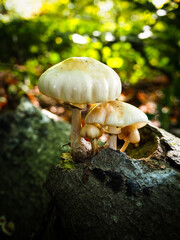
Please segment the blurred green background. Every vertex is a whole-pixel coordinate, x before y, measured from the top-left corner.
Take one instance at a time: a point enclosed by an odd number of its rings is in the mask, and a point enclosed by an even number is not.
[[[180,73],[180,0],[94,0],[50,0],[46,1],[42,0],[0,0],[0,111],[11,105],[17,97],[23,94],[27,95],[34,105],[43,107],[36,85],[42,72],[51,66],[69,57],[76,56],[85,56],[94,58],[105,63],[115,70],[119,75],[123,83],[123,91],[121,99],[137,106],[147,114],[154,124],[169,130],[180,127],[179,115]],[[53,113],[57,113],[57,108],[48,107]],[[64,111],[60,111],[60,115]]]

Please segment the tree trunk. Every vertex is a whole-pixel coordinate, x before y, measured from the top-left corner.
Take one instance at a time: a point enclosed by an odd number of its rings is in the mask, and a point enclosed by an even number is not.
[[[141,137],[140,147],[136,148],[131,143],[127,150],[127,154],[109,149],[101,150],[95,157],[82,163],[75,163],[75,167],[70,170],[65,169],[60,165],[52,168],[47,179],[46,186],[49,192],[54,196],[56,208],[62,225],[66,232],[66,239],[91,240],[120,240],[131,240],[147,239],[160,240],[175,240],[180,239],[180,232],[179,228],[180,218],[180,174],[179,170],[180,156],[180,139],[160,129],[148,125],[140,131]]]

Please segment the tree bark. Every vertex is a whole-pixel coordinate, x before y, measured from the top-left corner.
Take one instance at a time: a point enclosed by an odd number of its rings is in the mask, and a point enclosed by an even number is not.
[[[119,240],[131,239],[135,240],[144,239],[150,240],[179,239],[180,233],[179,227],[180,219],[180,174],[179,169],[180,159],[180,139],[179,139],[163,130],[148,125],[141,130],[141,141],[140,146],[136,149],[132,144],[128,148],[127,154],[109,149],[101,150],[95,157],[82,163],[75,163],[75,167],[71,170],[63,169],[60,165],[52,168],[47,178],[46,187],[51,194],[55,199],[56,208],[62,224],[66,232],[66,239],[91,240]]]

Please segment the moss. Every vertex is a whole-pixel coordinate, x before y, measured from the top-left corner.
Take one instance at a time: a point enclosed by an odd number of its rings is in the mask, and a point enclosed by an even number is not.
[[[134,144],[129,144],[128,149],[127,147],[126,154],[133,158],[137,159],[146,158],[152,155],[154,151],[158,148],[158,144],[159,138],[157,134],[152,131],[149,127],[143,127],[143,128],[139,130],[141,138],[141,140],[139,146],[137,147],[136,148]]]
[[[157,132],[152,130],[151,127],[147,126],[141,129],[140,130],[141,140],[139,146],[137,147],[134,146],[134,144],[130,144],[127,149],[126,152],[127,155],[132,158],[137,159],[141,159],[141,163],[149,168],[156,170],[161,170],[165,169],[168,165],[163,158],[163,161],[162,158],[159,156],[158,158],[159,151],[157,151],[157,157],[156,154],[156,150],[158,150],[158,146],[160,143],[161,134]]]
[[[62,153],[60,162],[58,163],[57,167],[59,167],[63,170],[67,171],[68,170],[70,171],[75,169],[76,167],[75,163],[70,153],[68,152],[64,153]]]

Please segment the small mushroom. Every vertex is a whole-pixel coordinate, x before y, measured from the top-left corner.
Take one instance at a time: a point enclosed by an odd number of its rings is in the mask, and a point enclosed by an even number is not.
[[[104,131],[110,135],[109,138],[109,147],[115,150],[117,149],[117,135],[121,138],[125,139],[125,143],[121,151],[125,151],[126,147],[128,146],[129,142],[137,143],[140,141],[140,137],[139,133],[137,129],[146,125],[148,121],[147,115],[134,106],[130,104],[120,101],[109,101],[111,102],[107,102],[96,105],[87,115],[85,119],[85,123],[93,124],[96,123],[100,124],[103,128]],[[128,137],[126,133],[126,132],[128,131]],[[122,129],[122,134],[121,132]]]
[[[89,124],[85,124],[81,129],[80,133],[81,137],[90,139],[92,147],[93,154],[96,154],[97,153],[98,145],[98,139],[102,136],[102,132],[103,133],[101,129],[95,125]]]
[[[142,111],[141,116],[141,122],[136,122],[136,118],[137,118],[134,111],[134,122],[136,123],[130,124],[121,129],[121,133],[118,134],[118,138],[121,139],[123,139],[125,142],[121,149],[119,150],[122,152],[124,152],[127,148],[129,144],[130,143],[134,143],[137,147],[140,141],[140,135],[138,129],[142,128],[143,127],[148,123],[148,119],[146,115]],[[136,108],[137,113],[138,115],[138,110],[140,109]],[[140,116],[139,117],[140,119]]]
[[[124,152],[128,146],[130,142],[131,143],[134,143],[137,147],[140,140],[140,136],[137,126],[134,124],[131,125],[126,127],[125,127],[121,129],[121,133],[118,134],[118,138],[121,139],[123,139],[125,142],[121,149],[119,150],[122,152]]]
[[[71,105],[72,109],[72,119],[71,138],[71,142],[72,154],[74,155],[85,152],[83,148],[80,135],[81,123],[81,110],[89,103],[96,103],[106,101],[113,100],[119,97],[121,93],[121,82],[119,77],[113,69],[102,63],[94,59],[85,57],[73,57],[67,59],[45,71],[40,77],[38,86],[40,91],[44,94],[55,99],[62,101]]]

